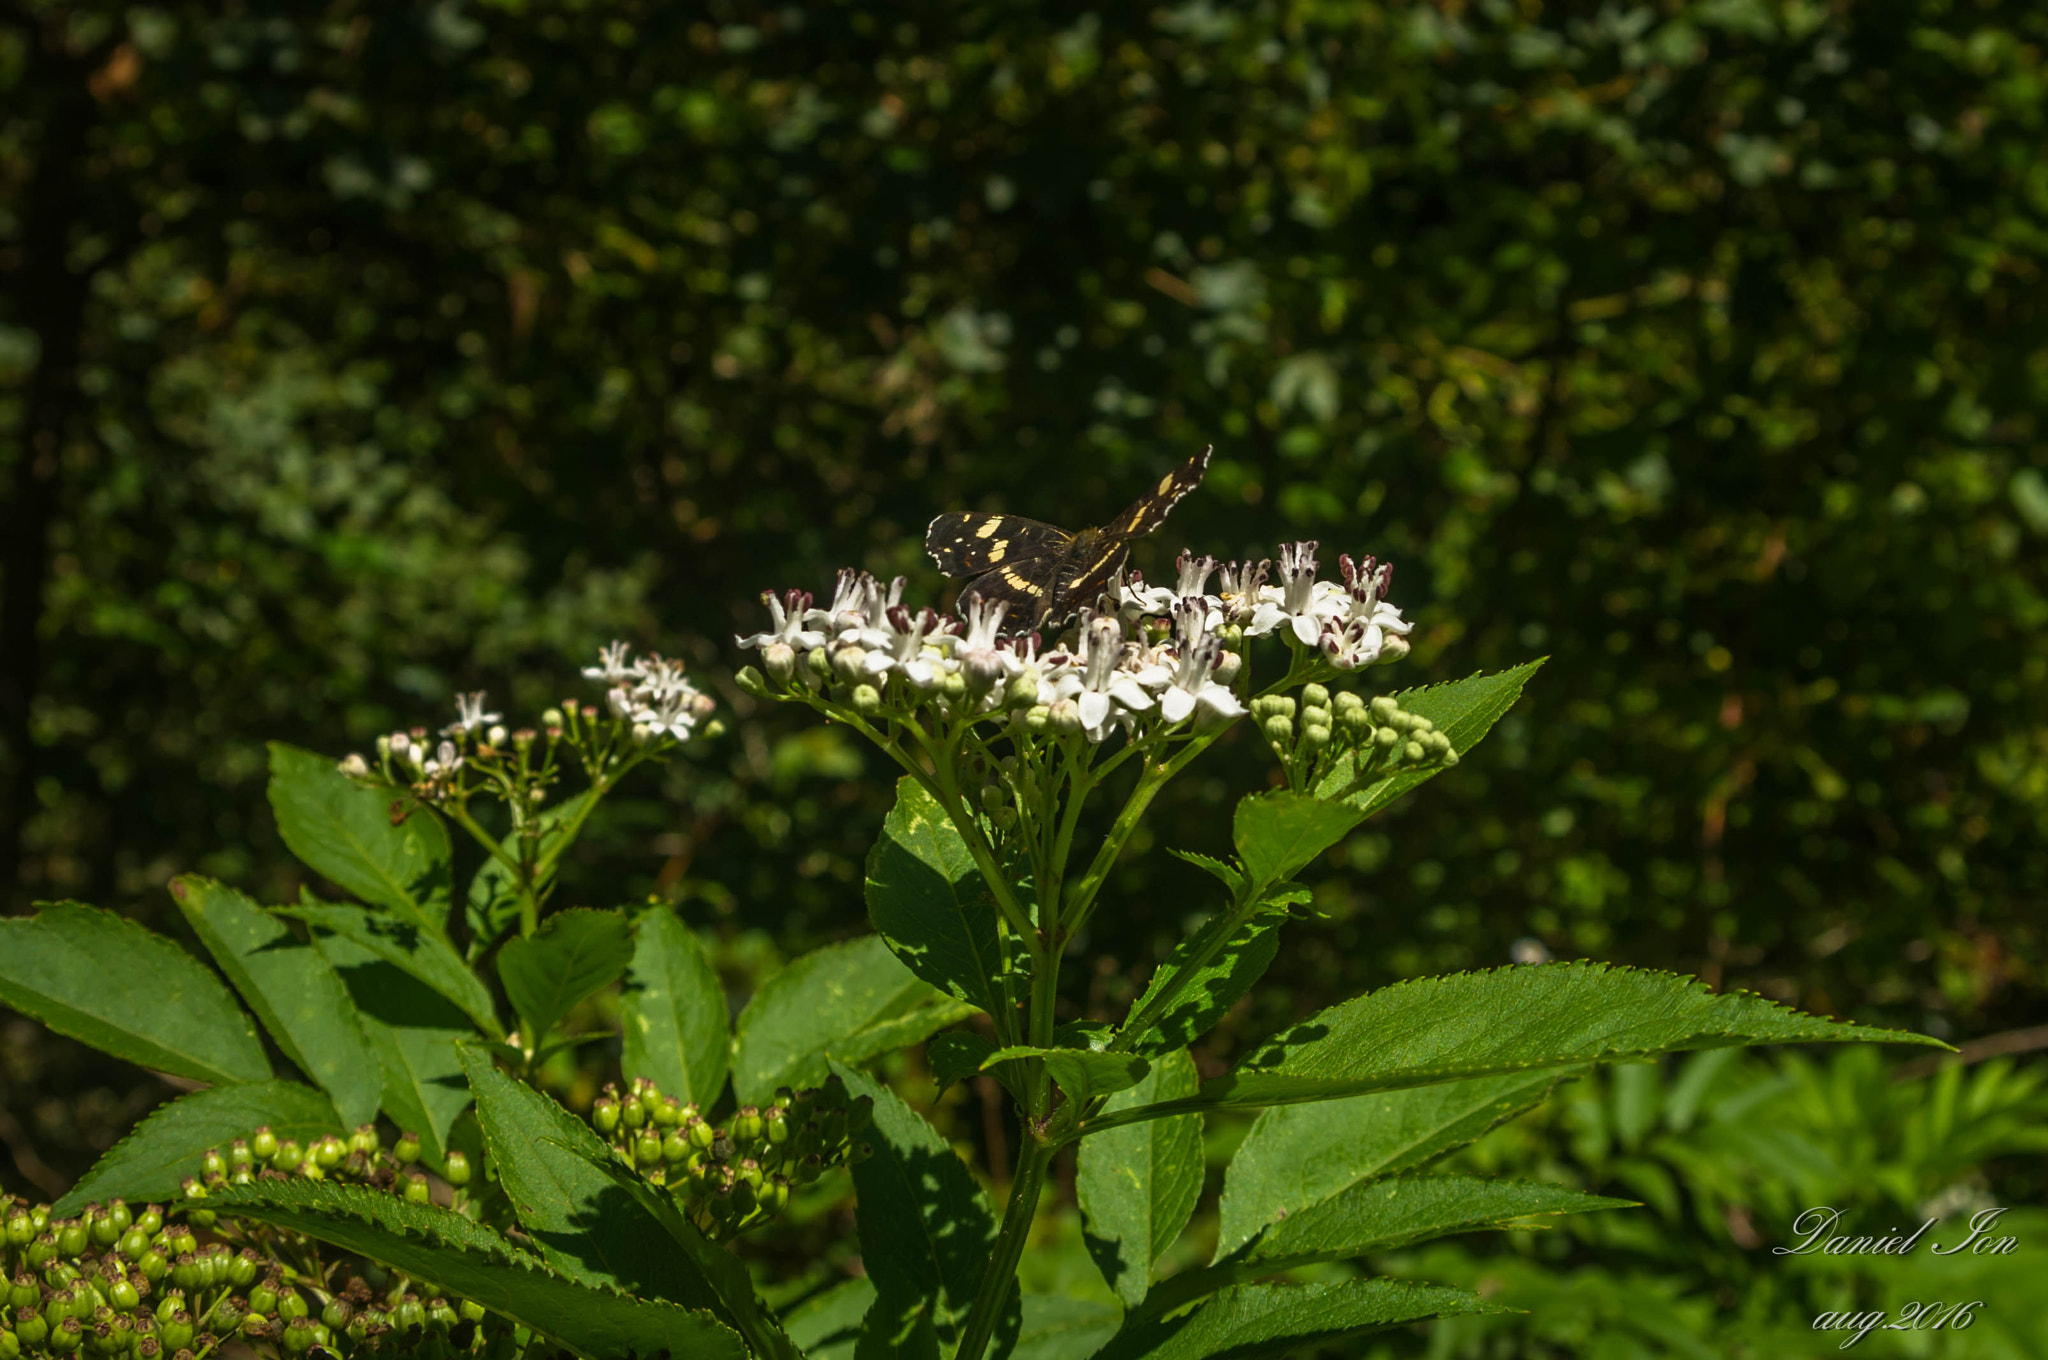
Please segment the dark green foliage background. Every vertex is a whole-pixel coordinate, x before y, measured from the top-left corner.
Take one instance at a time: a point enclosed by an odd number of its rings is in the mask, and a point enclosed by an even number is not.
[[[763,587],[826,589],[846,563],[942,590],[918,543],[934,512],[969,506],[1096,523],[1205,442],[1214,470],[1138,560],[1157,579],[1181,546],[1238,557],[1298,536],[1394,560],[1416,653],[1372,680],[1401,685],[1554,658],[1480,755],[1325,860],[1315,922],[1289,932],[1269,1004],[1225,1024],[1219,1051],[1337,996],[1415,972],[1506,962],[1510,942],[1699,973],[1816,1009],[1964,1037],[2038,1020],[2048,817],[2048,489],[2038,414],[2048,381],[2043,11],[2029,4],[1706,0],[1594,7],[1507,0],[1084,8],[1062,4],[241,3],[127,5],[0,1],[0,761],[0,886],[9,906],[75,895],[175,928],[160,885],[193,870],[281,901],[297,881],[262,799],[265,739],[342,754],[396,724],[439,723],[465,688],[530,721],[607,637],[686,656],[721,694],[735,729],[620,805],[567,872],[564,902],[669,895],[742,966],[861,929],[859,865],[890,797],[888,773],[840,733],[752,705],[728,680]],[[1068,989],[1076,1013],[1114,1014],[1207,890],[1193,869],[1150,855],[1116,882],[1091,946],[1112,960]],[[7,1031],[7,1143],[74,1175],[120,1106],[38,1100],[92,1084],[81,1056]],[[1153,818],[1160,843],[1213,848],[1263,758],[1242,739],[1217,751]]]

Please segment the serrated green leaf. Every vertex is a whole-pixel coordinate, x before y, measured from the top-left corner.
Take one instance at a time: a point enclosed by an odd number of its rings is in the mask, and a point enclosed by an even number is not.
[[[1225,1170],[1216,1258],[1228,1256],[1270,1223],[1302,1211],[1365,1181],[1417,1168],[1542,1102],[1568,1073],[1545,1070],[1267,1109],[1262,1112]]]
[[[1205,1172],[1199,1115],[1184,1115],[1115,1129],[1082,1142],[1076,1162],[1075,1189],[1084,1219],[1086,1245],[1112,1290],[1130,1307],[1142,1302],[1150,1286],[1152,1267],[1183,1231],[1199,1197]],[[1200,1082],[1193,1062],[1184,1049],[1159,1056],[1143,1081],[1112,1099],[1106,1107],[1110,1111],[1194,1094]]]
[[[873,1283],[864,1276],[845,1279],[784,1313],[783,1321],[788,1336],[810,1360],[849,1360],[864,1317],[874,1302],[876,1293]]]
[[[210,1083],[262,1082],[273,1075],[253,1023],[217,977],[175,943],[113,913],[73,902],[42,903],[34,917],[0,919],[0,1001],[61,1033],[140,1066]],[[130,985],[110,986],[110,968],[130,980]]]
[[[509,1317],[592,1360],[663,1354],[700,1360],[748,1360],[748,1351],[738,1334],[709,1313],[584,1285],[559,1275],[489,1230],[439,1206],[417,1204],[362,1186],[289,1182],[262,1182],[219,1192],[221,1210],[309,1235],[381,1263]]]
[[[670,1244],[668,1231],[614,1183],[600,1163],[614,1155],[590,1127],[543,1094],[497,1070],[487,1057],[465,1044],[460,1052],[489,1159],[520,1223],[553,1269],[580,1283],[659,1297],[694,1308],[721,1307],[718,1291],[697,1266]]]
[[[499,857],[489,856],[471,878],[465,896],[464,913],[470,937],[465,953],[466,961],[475,962],[519,919],[521,904],[513,871]],[[553,865],[564,847],[564,838],[582,825],[585,807],[594,795],[586,790],[540,812],[537,863]],[[534,887],[544,902],[555,877],[551,866]]]
[[[199,1176],[205,1151],[214,1148],[225,1150],[235,1139],[248,1137],[256,1127],[268,1124],[281,1140],[292,1139],[304,1145],[326,1135],[346,1132],[330,1100],[324,1094],[293,1081],[269,1081],[216,1087],[184,1095],[156,1109],[110,1150],[53,1207],[54,1214],[73,1215],[87,1203],[120,1197],[138,1203],[179,1199],[184,1179]]]
[[[1179,987],[1174,999],[1164,1014],[1130,1045],[1132,1051],[1147,1054],[1183,1049],[1215,1026],[1261,977],[1277,953],[1280,930],[1290,916],[1284,906],[1262,906],[1233,928],[1228,911],[1212,917],[1195,935],[1183,940],[1156,970],[1129,1014],[1138,1018],[1170,984]],[[1230,932],[1219,949],[1209,952],[1215,934]],[[1206,954],[1207,962],[1195,965]]]
[[[982,1067],[986,1071],[1009,1061],[1041,1059],[1058,1087],[1072,1100],[1084,1104],[1100,1096],[1105,1096],[1131,1088],[1143,1080],[1150,1067],[1149,1060],[1137,1054],[1074,1049],[1013,1046],[996,1051],[983,1060]]]
[[[392,909],[424,931],[439,932],[445,924],[452,897],[449,838],[437,815],[406,796],[356,785],[339,772],[333,759],[281,743],[271,743],[268,795],[282,836],[291,852],[314,871],[364,901]]]
[[[663,1092],[708,1109],[716,1102],[725,1085],[731,1050],[725,992],[697,937],[665,906],[644,912],[636,921],[634,954],[621,997],[624,1072],[627,1077],[653,1079]]]
[[[1227,1356],[1231,1360],[1257,1360],[1336,1342],[1397,1325],[1453,1315],[1507,1311],[1463,1290],[1379,1279],[1313,1284],[1250,1284],[1226,1290],[1190,1314],[1166,1320],[1128,1325],[1095,1360],[1198,1360]]]
[[[1673,1052],[1761,1043],[1869,1041],[1941,1045],[1940,1041],[1903,1031],[1880,1030],[1804,1015],[1748,993],[1715,994],[1688,977],[1588,963],[1564,963],[1508,968],[1397,984],[1327,1009],[1270,1043],[1237,1070],[1209,1082],[1193,1098],[1143,1107],[1091,1122],[1084,1130],[1194,1109],[1264,1107]]]
[[[1203,870],[1219,880],[1235,898],[1242,890],[1243,875],[1236,867],[1199,853],[1169,847],[1168,853]]]
[[[542,922],[532,936],[509,939],[497,953],[497,971],[508,998],[521,1021],[522,1037],[528,1048],[538,1048],[562,1017],[584,1000],[620,978],[634,953],[629,922],[621,912],[577,909],[555,913]]]
[[[1008,1360],[1072,1360],[1092,1356],[1116,1334],[1122,1322],[1122,1310],[1113,1305],[1096,1300],[1063,1296],[1026,1294],[1023,1298],[1021,1328]]]
[[[191,928],[288,1058],[329,1093],[344,1125],[351,1128],[376,1118],[383,1083],[378,1063],[340,976],[317,949],[298,940],[278,918],[238,892],[212,880],[188,875],[173,879],[170,890]]]
[[[1261,1235],[1232,1257],[1206,1268],[1181,1273],[1160,1286],[1145,1303],[1144,1316],[1161,1316],[1220,1289],[1305,1265],[1343,1260],[1457,1233],[1512,1227],[1537,1227],[1539,1220],[1563,1214],[1633,1206],[1632,1202],[1586,1194],[1563,1186],[1462,1175],[1392,1177],[1353,1185],[1340,1193],[1268,1225]]]
[[[444,1166],[450,1130],[471,1099],[456,1044],[477,1035],[470,1021],[445,998],[353,941],[336,935],[316,936],[315,945],[334,967],[355,1003],[358,1020],[376,1056],[382,1082],[382,1108],[402,1129],[420,1135],[424,1161],[438,1169]]]
[[[857,1198],[857,1224],[863,1264],[879,1295],[874,1306],[893,1326],[924,1306],[937,1339],[948,1348],[958,1343],[958,1330],[972,1302],[996,1238],[996,1223],[966,1167],[934,1128],[890,1091],[844,1063],[834,1061],[830,1068],[845,1081],[849,1095],[873,1097],[872,1156],[852,1169]],[[1019,1306],[1013,1291],[994,1351],[1004,1352],[1018,1325]]]
[[[1261,886],[1285,881],[1345,837],[1364,818],[1364,812],[1345,803],[1291,791],[1282,790],[1248,795],[1240,799],[1233,814],[1233,842],[1249,876]]]
[[[912,973],[948,994],[992,1014],[1007,1015],[1001,979],[1006,972],[997,907],[957,829],[928,791],[907,775],[897,782],[895,802],[866,864],[865,898],[874,928]]]
[[[352,906],[314,903],[275,909],[303,920],[316,929],[347,939],[410,975],[456,1006],[480,1030],[495,1039],[504,1039],[489,991],[438,932],[420,929],[405,919]]]
[[[799,957],[764,983],[739,1016],[732,1079],[740,1103],[764,1104],[779,1085],[813,1086],[827,1074],[827,1054],[852,1064],[925,1039],[931,1034],[974,1013],[973,1006],[949,998],[915,976],[896,958],[882,938],[873,935],[816,950]]]
[[[1540,658],[1508,670],[1395,693],[1404,710],[1428,719],[1451,739],[1453,748],[1462,756],[1476,745],[1516,701],[1526,683],[1548,658]],[[1358,781],[1351,753],[1346,752],[1335,759],[1313,791],[1318,797],[1341,800],[1367,817],[1442,771],[1442,766],[1402,771]]]

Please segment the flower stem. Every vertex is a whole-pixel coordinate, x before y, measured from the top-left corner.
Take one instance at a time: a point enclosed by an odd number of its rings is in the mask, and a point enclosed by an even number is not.
[[[1006,1307],[1015,1284],[1015,1272],[1027,1242],[1037,1205],[1055,1150],[1038,1140],[1028,1126],[1022,1138],[1008,1204],[993,1253],[966,1318],[955,1360],[980,1360]]]

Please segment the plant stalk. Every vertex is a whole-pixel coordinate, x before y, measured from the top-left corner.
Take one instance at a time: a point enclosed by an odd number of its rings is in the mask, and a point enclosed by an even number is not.
[[[981,1360],[1014,1287],[1016,1271],[1028,1239],[1040,1195],[1056,1149],[1038,1141],[1027,1121],[1006,1211],[992,1257],[980,1283],[963,1328],[955,1360]]]

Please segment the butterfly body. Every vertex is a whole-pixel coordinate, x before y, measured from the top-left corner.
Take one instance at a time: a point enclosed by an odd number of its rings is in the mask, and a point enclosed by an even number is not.
[[[1047,523],[1009,515],[952,512],[935,517],[927,531],[926,551],[947,575],[976,577],[960,595],[961,610],[977,599],[1000,601],[1008,606],[1006,621],[1012,629],[1031,629],[1062,622],[1078,609],[1093,602],[1126,559],[1131,543],[1158,528],[1176,503],[1201,482],[1211,455],[1208,448],[1170,473],[1107,525],[1071,533]]]

